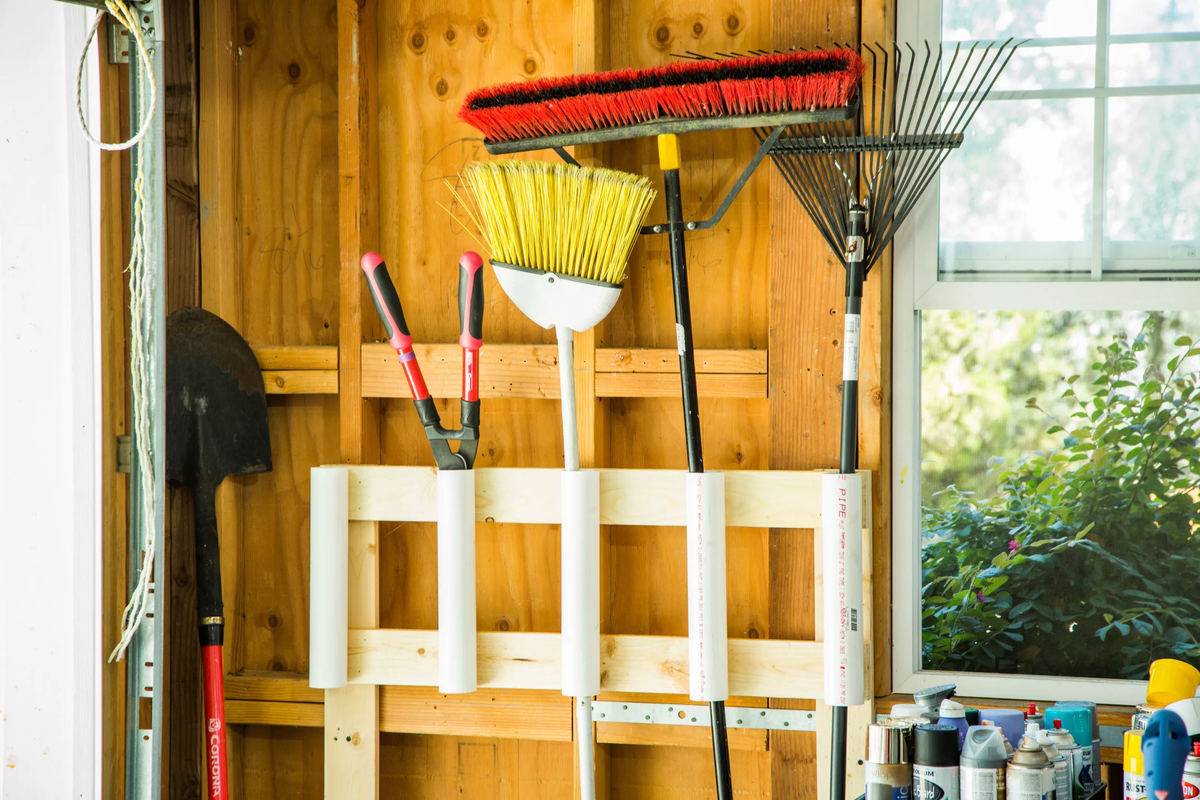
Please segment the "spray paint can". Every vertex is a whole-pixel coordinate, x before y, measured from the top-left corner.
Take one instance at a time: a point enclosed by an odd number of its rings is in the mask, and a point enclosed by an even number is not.
[[[960,760],[961,800],[1006,800],[1006,772],[1007,755],[1003,733],[999,728],[988,726],[971,726],[967,731]]]
[[[1188,755],[1184,766],[1182,780],[1182,793],[1184,800],[1193,800],[1200,795],[1200,742],[1192,745],[1193,750],[1191,755]]]
[[[1091,712],[1086,708],[1075,706],[1056,705],[1046,709],[1045,726],[1052,729],[1060,727],[1067,730],[1071,735],[1075,744],[1079,745],[1082,758],[1082,767],[1079,773],[1079,782],[1086,789],[1091,787],[1095,781],[1093,773],[1092,749],[1091,745],[1092,735]]]
[[[915,727],[915,757],[913,767],[913,800],[960,800],[960,777],[958,743],[958,731],[954,726],[935,724],[926,724]]]
[[[939,724],[952,725],[958,730],[958,749],[961,751],[969,726],[965,717],[965,709],[963,705],[951,699],[946,699],[941,702],[939,709],[940,715]]]
[[[915,690],[913,695],[914,703],[922,708],[918,716],[922,716],[929,722],[938,722],[940,713],[939,709],[941,701],[953,696],[957,687],[953,684],[947,684]]]
[[[1034,722],[1039,728],[1043,727],[1044,715],[1039,711],[1035,702],[1029,702],[1025,714],[1025,723]],[[1019,742],[1015,745],[1019,747]]]
[[[1144,704],[1136,707],[1135,713],[1132,718],[1132,730],[1143,731],[1146,727],[1154,713],[1162,709],[1156,706],[1148,704]]]
[[[1058,701],[1055,706],[1065,706],[1082,707],[1088,709],[1091,723],[1091,762],[1094,781],[1099,781],[1101,760],[1100,751],[1101,744],[1100,739],[1100,730],[1098,722],[1098,715],[1095,702],[1090,701]],[[1085,742],[1076,740],[1081,747],[1087,746]]]
[[[1046,755],[1033,737],[1025,736],[1008,764],[1006,771],[1006,780],[1007,800],[1050,800],[1046,786],[1046,769],[1050,763]]]
[[[1084,796],[1084,790],[1081,780],[1081,776],[1083,768],[1082,749],[1075,742],[1070,732],[1061,727],[1061,720],[1055,720],[1056,726],[1048,731],[1049,737],[1061,754],[1069,759],[1073,800],[1078,800]]]
[[[1123,800],[1146,800],[1147,795],[1142,754],[1142,730],[1129,730],[1124,733],[1124,779]]]
[[[868,726],[868,752],[865,764],[866,800],[910,800],[912,781],[911,746],[911,726],[885,723]]]
[[[1038,743],[1042,748],[1053,766],[1055,795],[1058,800],[1072,800],[1073,795],[1072,780],[1072,766],[1067,757],[1061,753],[1051,739],[1049,730],[1039,730],[1036,735]]]

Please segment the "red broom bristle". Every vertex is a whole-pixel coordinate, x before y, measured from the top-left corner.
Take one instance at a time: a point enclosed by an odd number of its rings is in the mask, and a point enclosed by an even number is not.
[[[845,107],[854,99],[866,67],[860,55],[851,49],[796,51],[760,56],[682,61],[654,67],[548,78],[481,88],[468,95],[458,115],[494,142],[638,124],[663,117],[696,118]]]

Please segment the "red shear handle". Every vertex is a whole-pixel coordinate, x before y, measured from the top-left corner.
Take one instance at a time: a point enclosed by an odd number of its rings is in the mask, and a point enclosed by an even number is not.
[[[469,401],[478,401],[479,367],[478,355],[482,344],[482,324],[484,305],[482,258],[476,252],[468,251],[459,258],[460,278],[458,295],[461,331],[459,342],[463,349],[462,400]]]
[[[389,338],[389,343],[397,353],[405,374],[414,400],[423,400],[430,396],[412,348],[413,342],[408,330],[397,293],[381,256],[374,252],[363,255],[360,263],[368,282],[375,306]]]
[[[229,795],[227,765],[223,679],[222,647],[218,645],[202,646],[205,728],[206,779],[208,786],[210,800],[228,800]]]

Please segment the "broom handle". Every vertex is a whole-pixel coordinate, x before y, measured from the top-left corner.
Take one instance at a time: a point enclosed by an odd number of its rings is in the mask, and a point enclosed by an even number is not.
[[[658,137],[660,165],[663,169],[676,322],[677,347],[679,356],[689,474],[704,472],[692,334],[689,293],[686,270],[686,256],[680,183],[678,142],[673,134]],[[724,702],[717,701],[709,703],[717,795],[720,800],[732,800],[733,795]]]
[[[573,351],[573,331],[568,327],[560,325],[555,327],[558,344],[558,354],[564,449],[564,469],[569,472],[578,472],[580,468],[575,393]],[[581,800],[595,800],[594,774],[594,751],[590,697],[577,697],[575,701],[577,717],[577,734]],[[576,576],[582,583],[586,583],[585,576]],[[564,575],[564,592],[568,591]]]
[[[559,324],[556,328],[558,343],[558,354],[564,449],[564,466],[567,471],[579,471],[579,455],[575,395],[573,355],[573,330]]]

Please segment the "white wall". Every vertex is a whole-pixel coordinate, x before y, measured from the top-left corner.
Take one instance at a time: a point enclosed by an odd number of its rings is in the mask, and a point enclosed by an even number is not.
[[[75,120],[75,65],[91,14],[78,7],[44,1],[19,3],[20,18],[0,49],[0,750],[0,797],[16,800],[96,797],[99,790],[99,552],[97,441],[97,344],[93,300],[97,298],[94,242],[95,162]],[[0,5],[16,11],[17,2],[0,0]]]

